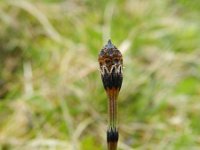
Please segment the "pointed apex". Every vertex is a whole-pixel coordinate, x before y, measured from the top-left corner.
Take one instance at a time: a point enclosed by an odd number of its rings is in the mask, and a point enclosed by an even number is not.
[[[107,45],[105,47],[109,49],[112,48],[114,48],[114,46],[109,38]]]
[[[111,39],[109,39],[108,42],[109,45],[112,45]]]

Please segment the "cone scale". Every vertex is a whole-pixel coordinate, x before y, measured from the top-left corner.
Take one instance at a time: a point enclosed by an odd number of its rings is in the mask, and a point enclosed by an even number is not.
[[[123,79],[123,71],[122,73],[123,65],[123,60],[121,52],[112,44],[111,40],[109,40],[107,44],[103,47],[99,54],[98,60],[99,62],[101,77],[103,84],[105,90],[108,98],[108,123],[107,138],[108,150],[117,150],[117,144],[119,136],[118,132],[117,123],[117,99],[119,92],[120,91]]]

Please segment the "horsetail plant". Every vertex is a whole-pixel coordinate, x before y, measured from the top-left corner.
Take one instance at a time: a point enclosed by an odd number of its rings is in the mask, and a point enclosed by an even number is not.
[[[98,59],[100,67],[101,78],[103,83],[103,85],[108,97],[108,123],[107,136],[107,140],[108,150],[117,150],[117,145],[119,134],[118,135],[117,118],[117,99],[119,92],[120,91],[123,79],[123,71],[122,73],[123,65],[123,60],[121,52],[112,44],[111,40],[108,40],[107,46],[106,44],[101,51],[100,51]]]

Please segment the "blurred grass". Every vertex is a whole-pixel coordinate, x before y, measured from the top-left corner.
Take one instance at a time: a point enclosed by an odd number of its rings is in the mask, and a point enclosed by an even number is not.
[[[106,149],[107,105],[107,99],[99,76],[97,58],[98,53],[110,36],[114,44],[123,52],[124,60],[124,82],[119,97],[119,126],[120,132],[119,149],[124,150],[134,149],[145,150],[159,150],[163,149],[170,150],[194,150],[200,148],[200,123],[199,119],[200,105],[199,101],[200,91],[200,22],[199,18],[200,10],[200,1],[196,0],[191,1],[183,0],[137,0],[133,1],[129,0],[98,1],[86,0],[45,0],[41,1],[33,0],[20,0],[16,1],[8,0],[1,0],[0,5],[0,150],[70,149],[97,150]]]

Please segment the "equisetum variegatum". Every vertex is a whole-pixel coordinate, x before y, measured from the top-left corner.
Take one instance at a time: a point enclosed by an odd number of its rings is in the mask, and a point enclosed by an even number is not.
[[[109,40],[107,44],[103,48],[100,52],[99,55],[98,59],[100,67],[100,71],[103,84],[103,85],[108,97],[108,123],[107,138],[108,150],[116,150],[117,148],[117,144],[119,136],[118,132],[117,121],[117,99],[119,92],[120,91],[123,79],[123,60],[121,52],[112,44],[111,40]]]

